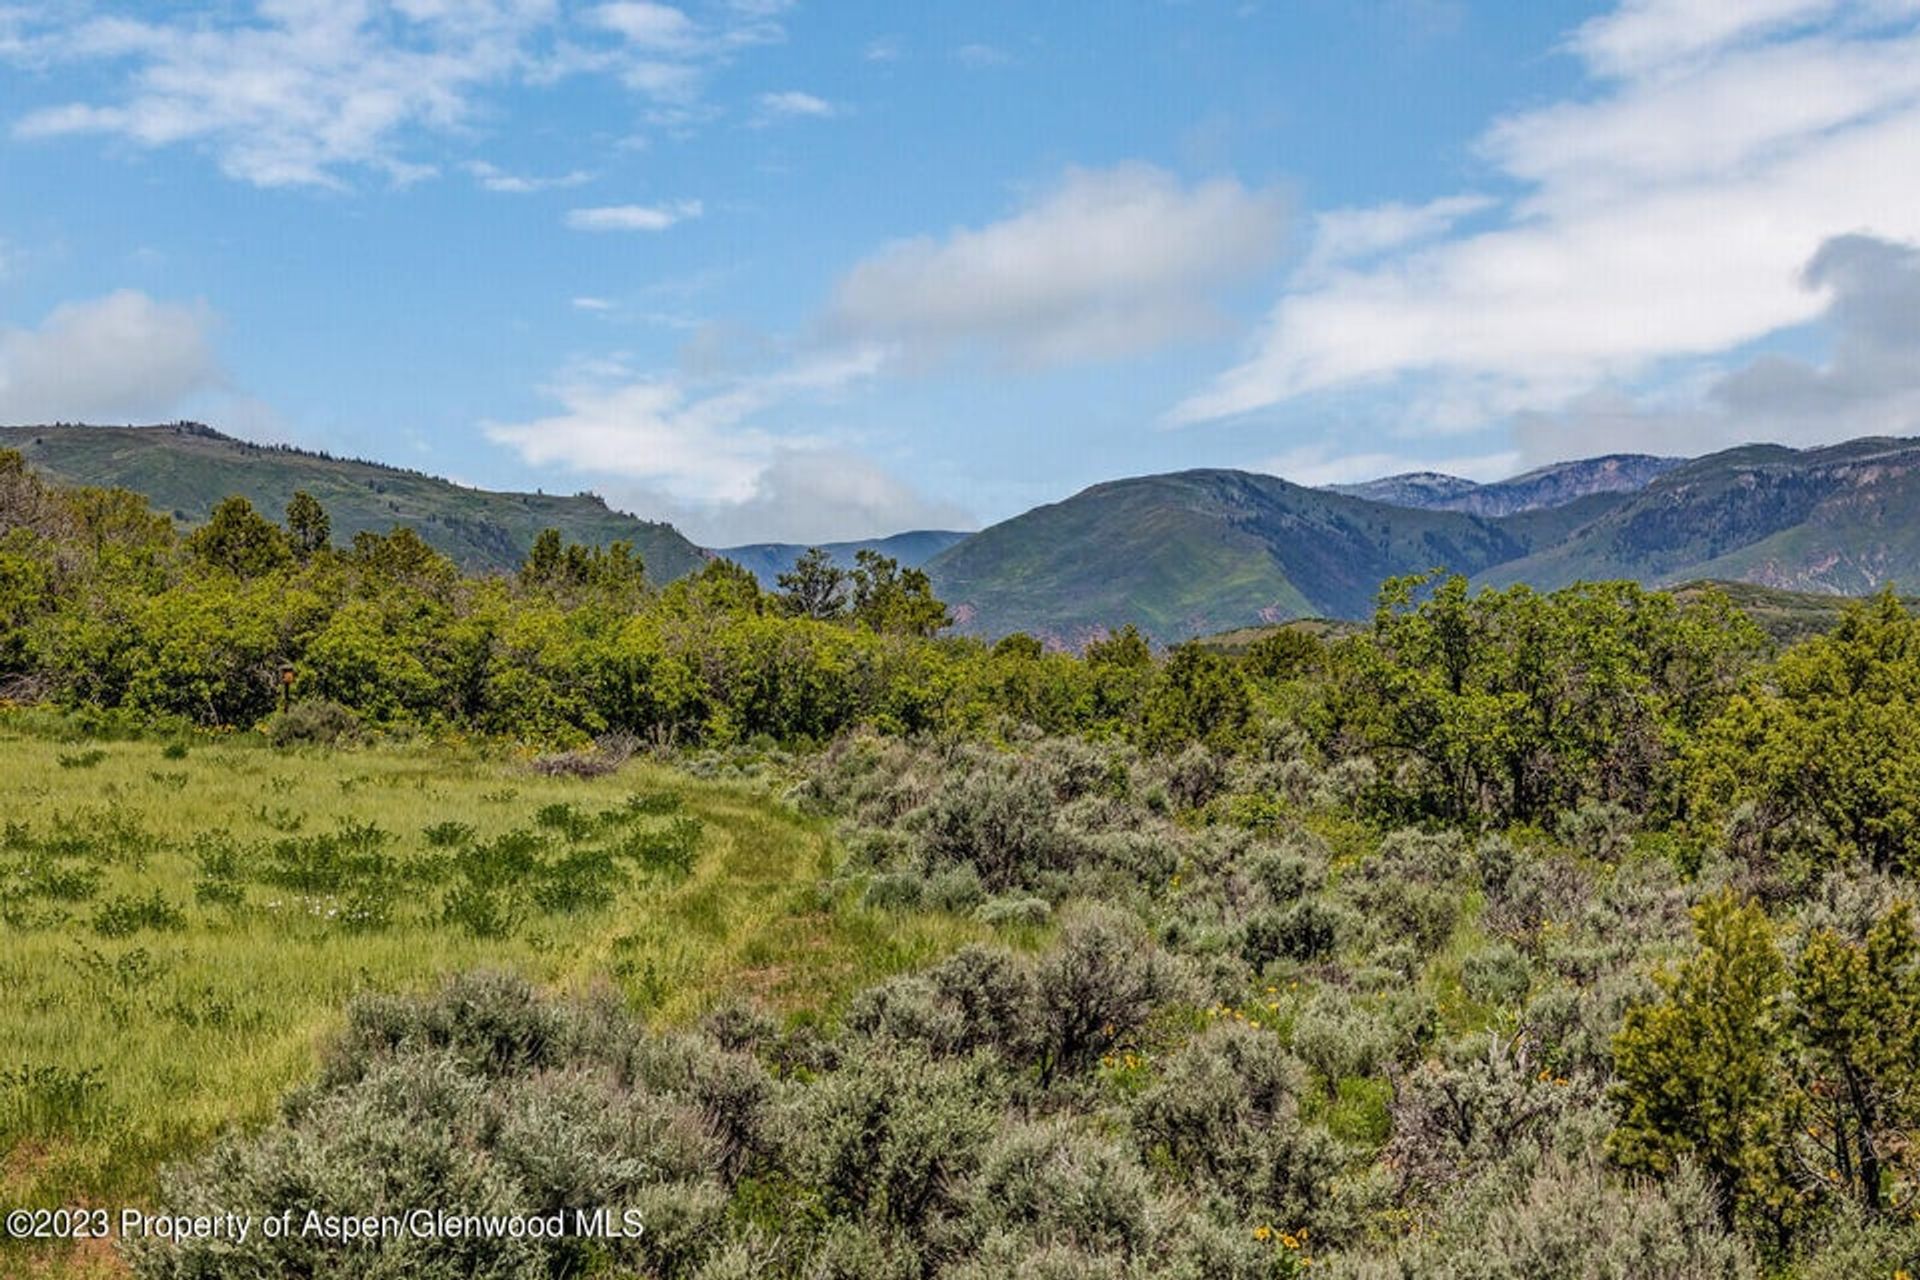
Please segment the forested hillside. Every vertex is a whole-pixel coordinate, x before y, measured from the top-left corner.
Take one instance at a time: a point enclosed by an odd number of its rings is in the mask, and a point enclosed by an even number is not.
[[[396,524],[405,524],[467,572],[513,570],[523,560],[541,529],[556,528],[571,541],[597,546],[626,540],[661,582],[698,569],[706,556],[670,525],[641,519],[612,510],[596,496],[489,492],[386,465],[240,441],[193,423],[138,428],[74,426],[0,427],[0,448],[18,449],[34,467],[50,477],[71,484],[126,488],[144,495],[155,509],[190,527],[205,521],[220,500],[238,494],[269,513],[282,511],[296,490],[310,493],[329,510],[334,541],[344,547],[359,532],[387,533]]]
[[[1331,491],[1308,489],[1267,476],[1231,471],[1199,471],[1110,482],[987,528],[929,562],[927,568],[968,631],[990,637],[1025,628],[1070,645],[1129,623],[1166,644],[1228,629],[1301,617],[1360,618],[1367,613],[1373,583],[1387,576],[1444,567],[1494,585],[1525,584],[1549,590],[1581,581],[1629,579],[1654,587],[1719,578],[1800,592],[1854,595],[1920,582],[1920,445],[1907,440],[1867,439],[1816,450],[1754,445],[1688,461],[1627,455],[1563,464],[1488,486],[1442,476],[1405,476]]]

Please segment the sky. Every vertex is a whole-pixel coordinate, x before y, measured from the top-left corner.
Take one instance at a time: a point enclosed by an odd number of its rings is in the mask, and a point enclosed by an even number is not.
[[[1245,467],[1316,485],[1424,468],[1491,480],[1552,461],[1624,450],[1692,455],[1757,439],[1804,445],[1868,434],[1920,434],[1920,0],[1148,0],[1066,1],[660,0],[0,0],[0,422],[201,420],[233,434],[391,462],[491,488],[590,491],[711,545],[860,538],[920,527],[975,528],[1107,478],[1200,466]]]

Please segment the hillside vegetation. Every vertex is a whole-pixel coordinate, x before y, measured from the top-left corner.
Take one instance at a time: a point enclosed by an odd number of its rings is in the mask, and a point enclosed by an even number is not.
[[[961,630],[991,636],[1024,629],[1073,644],[1129,621],[1157,640],[1179,639],[1257,621],[1309,616],[1357,617],[1367,612],[1377,582],[1392,574],[1443,565],[1471,573],[1523,553],[1523,546],[1488,522],[1460,514],[1396,508],[1247,473],[1207,470],[1111,482],[988,528],[932,559],[926,567],[943,595],[955,604]]]
[[[853,569],[859,552],[868,550],[890,558],[905,568],[918,568],[943,551],[970,536],[962,531],[918,530],[873,539],[824,543],[818,547],[843,569]],[[784,543],[757,543],[715,549],[714,554],[732,561],[751,572],[763,588],[774,589],[780,575],[791,570],[799,558],[814,548],[804,544]]]
[[[1112,482],[990,527],[934,558],[925,567],[954,606],[962,629],[990,637],[1023,628],[1071,645],[1131,622],[1162,643],[1293,617],[1364,618],[1374,581],[1442,566],[1494,585],[1527,584],[1547,591],[1582,581],[1629,579],[1654,587],[1718,578],[1801,592],[1856,596],[1920,579],[1920,444],[1875,438],[1811,451],[1754,445],[1688,461],[1626,455],[1562,464],[1489,486],[1420,474],[1320,491],[1241,471],[1198,471]]]
[[[488,492],[390,466],[244,442],[190,423],[166,427],[131,428],[83,426],[0,427],[0,448],[19,450],[40,472],[67,484],[128,488],[145,496],[156,510],[189,527],[203,523],[222,499],[239,494],[264,511],[281,512],[296,491],[306,491],[327,507],[336,544],[346,547],[357,532],[385,533],[398,524],[408,526],[468,573],[517,569],[541,529],[556,528],[572,541],[595,546],[626,540],[642,558],[657,581],[664,581],[698,569],[706,556],[668,524],[638,519],[610,509],[598,497]]]
[[[316,504],[291,503],[283,526],[235,499],[184,539],[132,494],[52,487],[0,452],[0,677],[15,702],[0,748],[15,808],[0,828],[0,953],[11,961],[0,1116],[9,1189],[50,1204],[123,1197],[172,1213],[636,1213],[640,1235],[122,1240],[110,1250],[6,1246],[41,1271],[98,1267],[151,1280],[273,1276],[848,1280],[1175,1280],[1895,1277],[1920,1265],[1920,810],[1920,623],[1891,592],[1847,605],[1827,632],[1784,646],[1711,586],[1670,594],[1625,581],[1481,590],[1458,574],[1389,577],[1361,626],[1281,629],[1236,647],[1153,648],[1127,628],[1064,655],[1028,635],[954,639],[928,576],[870,552],[850,572],[810,556],[772,594],[725,561],[661,586],[626,552],[542,535],[512,577],[465,578],[406,529],[328,548]]]
[[[1631,579],[1653,587],[1716,579],[1811,595],[1858,595],[1920,580],[1920,444],[1872,438],[1810,451],[1755,445],[1688,460],[1623,454],[1558,464],[1488,485],[1427,473],[1319,490],[1244,471],[1200,470],[1108,482],[970,534],[924,530],[821,548],[843,570],[871,550],[906,570],[923,569],[953,610],[956,631],[992,640],[1019,631],[1071,649],[1130,625],[1158,644],[1303,618],[1364,619],[1381,579],[1443,567],[1495,586],[1524,583],[1546,591],[1581,581]],[[80,427],[0,429],[0,446],[16,446],[46,475],[71,483],[130,487],[188,528],[204,521],[220,498],[238,493],[271,514],[304,490],[330,512],[334,544],[405,525],[467,572],[513,572],[545,527],[588,549],[624,540],[658,583],[696,572],[708,557],[669,527],[614,513],[594,497],[486,493],[390,468],[247,444],[195,427],[132,429]],[[720,550],[769,591],[809,548],[765,542]]]

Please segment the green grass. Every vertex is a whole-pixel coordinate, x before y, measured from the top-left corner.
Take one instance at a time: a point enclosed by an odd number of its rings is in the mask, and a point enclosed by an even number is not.
[[[240,740],[202,742],[183,756],[160,741],[62,742],[24,715],[0,715],[0,1197],[8,1206],[138,1202],[151,1194],[157,1169],[231,1125],[257,1123],[315,1067],[317,1051],[356,991],[419,988],[462,968],[501,965],[563,990],[613,983],[652,1018],[683,1023],[728,993],[747,993],[786,1013],[828,1012],[856,987],[935,957],[986,930],[948,915],[879,913],[818,890],[840,855],[824,827],[743,786],[702,781],[639,763],[594,780],[539,777],[514,761],[466,747],[395,747],[289,754]]]

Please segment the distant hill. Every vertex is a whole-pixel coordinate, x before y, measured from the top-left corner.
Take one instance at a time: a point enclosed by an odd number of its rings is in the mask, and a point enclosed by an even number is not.
[[[1450,509],[1449,504],[1471,494],[1482,487],[1479,483],[1443,473],[1422,471],[1405,473],[1357,483],[1325,486],[1332,492],[1398,506],[1429,510]]]
[[[1304,487],[1273,476],[1227,470],[1198,470],[1106,482],[971,534],[926,530],[828,547],[845,564],[864,546],[928,571],[963,633],[992,638],[1022,629],[1069,648],[1131,622],[1161,644],[1305,619],[1363,619],[1383,577],[1444,567],[1494,587],[1523,582],[1547,591],[1580,580],[1625,578],[1676,589],[1708,578],[1739,584],[1775,635],[1803,634],[1830,624],[1838,597],[1865,594],[1891,582],[1909,591],[1920,586],[1920,440],[1878,438],[1807,450],[1756,444],[1688,460],[1624,454],[1563,463],[1490,485],[1427,472],[1332,489]],[[330,509],[336,540],[405,522],[469,570],[512,570],[544,526],[586,543],[631,540],[658,582],[695,570],[709,557],[671,527],[611,511],[598,497],[484,492],[394,467],[239,441],[193,424],[140,428],[0,427],[0,446],[17,448],[56,481],[127,486],[191,526],[221,498],[239,492],[276,517],[295,489],[306,489]],[[720,550],[770,585],[806,547],[766,542]]]
[[[1332,486],[1334,492],[1421,509],[1460,511],[1483,516],[1502,516],[1556,507],[1589,496],[1639,491],[1659,476],[1684,464],[1686,459],[1632,454],[1618,454],[1548,465],[1503,481],[1482,484],[1439,473],[1426,472],[1408,473],[1357,484]]]
[[[1860,597],[1782,590],[1749,583],[1720,580],[1696,580],[1672,586],[1671,593],[1682,602],[1698,599],[1710,591],[1724,595],[1778,644],[1787,645],[1829,631],[1840,621],[1844,610]],[[1201,645],[1234,654],[1244,653],[1262,639],[1283,631],[1298,631],[1332,642],[1364,631],[1365,621],[1311,618],[1245,627],[1195,638]],[[1902,598],[1908,609],[1920,609],[1920,598],[1909,596]]]
[[[1166,641],[1304,616],[1355,617],[1366,612],[1382,578],[1445,564],[1472,573],[1526,554],[1530,546],[1488,520],[1460,513],[1403,508],[1298,485],[1270,476],[1227,470],[1197,470],[1104,483],[983,530],[935,557],[926,567],[941,595],[953,606],[960,631],[991,636],[1022,629],[1070,647],[1130,621],[1156,640]]]
[[[1662,586],[1699,578],[1727,579],[1794,591],[1849,595],[1871,592],[1890,582],[1906,586],[1920,584],[1920,440],[1870,438],[1822,448],[1797,450],[1775,445],[1754,445],[1708,455],[1668,471],[1639,491],[1554,542],[1538,541],[1536,552],[1484,572],[1486,581],[1497,584],[1522,582],[1549,589],[1584,578],[1627,577]]]
[[[1366,616],[1381,578],[1443,566],[1491,586],[1523,582],[1549,590],[1581,580],[1627,578],[1663,587],[1716,578],[1792,593],[1767,600],[1767,626],[1781,634],[1826,626],[1836,607],[1816,607],[1806,598],[1865,594],[1885,585],[1920,586],[1920,440],[1871,439],[1807,451],[1757,444],[1688,461],[1623,454],[1551,467],[1492,486],[1425,474],[1347,489],[1398,495],[1405,506],[1372,500],[1351,491],[1304,488],[1272,477],[1232,471],[1196,471],[1111,482],[990,527],[937,556],[926,566],[967,632],[991,636],[1022,628],[1070,646],[1129,622],[1163,643],[1309,617],[1352,619]],[[1450,509],[1469,500],[1487,513]]]
[[[941,552],[969,536],[965,531],[920,530],[901,533],[882,538],[821,544],[836,564],[851,569],[860,550],[872,549],[895,560],[904,568],[919,568]],[[713,549],[713,554],[732,561],[751,571],[765,589],[776,589],[778,575],[789,571],[799,557],[812,548],[808,544],[786,543],[756,543],[739,546]]]
[[[328,509],[335,541],[344,545],[359,530],[384,532],[397,524],[406,524],[469,571],[506,571],[519,567],[539,530],[552,526],[572,541],[602,545],[619,539],[633,543],[654,582],[665,581],[693,571],[706,561],[705,554],[669,525],[612,511],[599,497],[492,492],[464,487],[413,471],[235,439],[194,423],[147,427],[51,426],[0,427],[0,448],[19,449],[37,470],[65,483],[126,487],[146,496],[155,508],[190,526],[204,520],[218,500],[237,493],[277,520],[294,491],[307,490]]]

